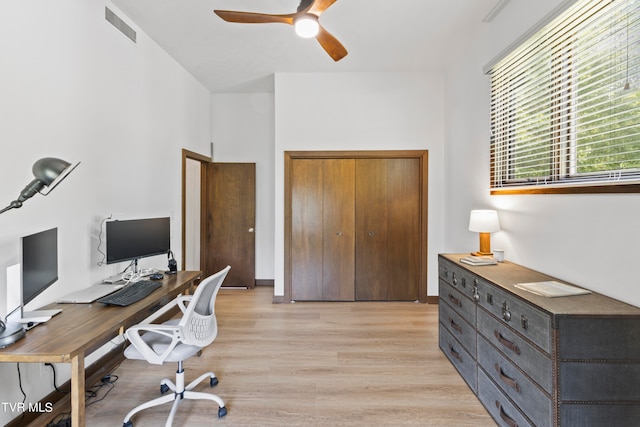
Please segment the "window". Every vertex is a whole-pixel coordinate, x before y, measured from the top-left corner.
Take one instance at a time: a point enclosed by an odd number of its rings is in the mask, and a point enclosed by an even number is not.
[[[544,26],[489,69],[491,81],[491,194],[530,192],[640,192],[640,0],[579,0],[568,9]]]

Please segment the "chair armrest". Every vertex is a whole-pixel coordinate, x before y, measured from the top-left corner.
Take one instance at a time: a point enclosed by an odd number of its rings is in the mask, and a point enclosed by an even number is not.
[[[193,297],[193,295],[179,295],[176,299],[180,309],[183,313],[185,313],[187,309],[187,304],[184,303],[189,303]]]
[[[128,339],[131,343],[144,357],[149,363],[161,365],[167,357],[179,342],[179,335],[180,327],[175,325],[153,324],[139,324],[128,328],[125,334]],[[165,350],[160,354],[156,353],[147,343],[142,337],[143,332],[145,334],[157,334],[165,336],[171,339],[171,341]]]

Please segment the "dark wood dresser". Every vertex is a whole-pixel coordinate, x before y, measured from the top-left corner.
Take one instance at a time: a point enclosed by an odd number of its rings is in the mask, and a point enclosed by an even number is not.
[[[555,280],[565,282],[552,277],[509,262],[485,266],[470,266],[459,261],[465,254],[440,254],[439,259],[439,346],[498,424],[506,427],[543,426],[607,427],[640,425],[640,309],[597,293],[552,298],[541,296],[516,288],[514,284]]]

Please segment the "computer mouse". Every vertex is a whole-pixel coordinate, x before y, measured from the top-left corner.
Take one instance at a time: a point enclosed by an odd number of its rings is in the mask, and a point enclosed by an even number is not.
[[[164,276],[162,273],[155,273],[151,275],[150,274],[150,279],[153,280],[162,280]]]

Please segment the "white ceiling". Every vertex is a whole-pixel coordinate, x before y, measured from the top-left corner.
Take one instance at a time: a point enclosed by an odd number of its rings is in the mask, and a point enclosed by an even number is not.
[[[120,17],[139,27],[209,89],[213,92],[273,92],[273,74],[278,72],[372,72],[425,71],[440,69],[458,44],[463,43],[468,29],[478,26],[489,13],[506,4],[506,0],[338,0],[320,16],[320,23],[345,46],[349,54],[339,62],[334,62],[324,51],[316,40],[299,38],[291,26],[284,24],[241,24],[225,22],[213,13],[214,9],[280,14],[295,12],[300,0],[111,0],[126,16]]]

